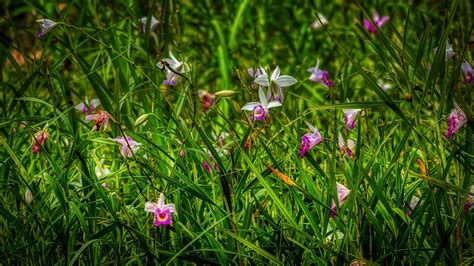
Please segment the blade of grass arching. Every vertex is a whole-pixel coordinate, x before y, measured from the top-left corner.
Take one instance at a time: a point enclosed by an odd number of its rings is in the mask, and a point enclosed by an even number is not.
[[[212,229],[221,223],[221,222],[230,217],[230,214],[227,215],[215,222],[195,237],[184,247],[177,252],[172,258],[167,261],[166,265],[170,265],[176,258],[188,248],[195,242],[200,239],[201,239],[202,236],[206,234]]]
[[[418,73],[418,68],[420,67],[421,61],[424,55],[424,53],[426,49],[427,40],[430,34],[432,25],[429,23],[426,27],[426,29],[421,36],[416,54],[414,68],[414,73]],[[424,80],[426,73],[426,71],[422,71],[420,72],[424,74],[423,76],[419,75],[418,77],[422,80]],[[416,76],[413,76],[412,82],[414,82],[414,77]],[[425,70],[424,68],[421,70]]]
[[[236,46],[236,37],[238,32],[241,27],[242,21],[243,16],[244,18],[244,13],[248,4],[249,0],[245,0],[241,2],[236,15],[230,31],[229,40],[229,49],[233,50]]]
[[[383,229],[383,227],[380,220],[375,216],[373,212],[363,199],[362,201],[361,199],[360,203],[361,206],[367,216],[367,222],[369,222],[374,228],[377,233],[379,238],[382,240],[387,247],[387,249],[391,249],[390,241],[388,240],[386,232]]]
[[[75,254],[74,256],[69,263],[70,266],[74,265],[75,261],[82,255],[83,251],[91,245],[97,242],[99,242],[102,240],[100,239],[93,239],[91,240],[90,240],[83,245],[81,247]]]
[[[283,265],[283,263],[274,256],[265,250],[249,241],[229,231],[224,231],[224,232],[243,244],[249,248],[254,251],[259,255],[264,257],[268,259],[271,263],[279,265]]]
[[[223,31],[218,21],[216,20],[212,20],[211,23],[217,36],[219,41],[219,45],[217,47],[217,56],[219,67],[220,73],[222,80],[221,87],[227,89],[230,87],[229,80],[229,74],[230,70],[228,68],[229,63],[228,56],[228,52],[227,43],[224,36]]]
[[[309,222],[314,234],[315,234],[318,239],[322,239],[321,231],[313,216],[313,215],[309,210],[307,204],[304,203],[301,197],[298,193],[296,193],[295,189],[290,187],[291,194],[296,201],[298,205],[303,212],[305,217],[308,221]]]

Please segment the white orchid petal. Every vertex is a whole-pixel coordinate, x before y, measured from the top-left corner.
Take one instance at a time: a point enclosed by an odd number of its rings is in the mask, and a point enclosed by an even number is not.
[[[265,74],[263,75],[262,75],[258,77],[254,80],[255,83],[260,85],[262,86],[269,87],[270,85],[268,78],[269,77]]]
[[[265,107],[267,107],[268,102],[265,94],[263,90],[263,88],[259,88],[259,91],[258,91],[260,103]]]
[[[273,81],[277,79],[280,75],[280,70],[278,65],[273,72],[271,76],[271,80]]]
[[[256,102],[250,102],[246,104],[240,109],[243,110],[252,111],[255,107],[261,105],[260,103]]]
[[[286,87],[291,86],[297,83],[297,81],[294,77],[285,75],[283,75],[276,79],[275,82],[276,82],[278,86],[282,87]]]
[[[268,104],[267,109],[268,109],[275,107],[279,107],[283,105],[278,101],[273,101],[269,103]]]
[[[156,207],[157,209],[157,204],[155,203],[150,202],[146,202],[145,205],[145,211],[148,212],[155,212]]]

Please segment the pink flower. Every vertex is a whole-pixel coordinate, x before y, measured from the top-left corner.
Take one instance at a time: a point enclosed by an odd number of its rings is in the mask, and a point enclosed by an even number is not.
[[[473,82],[474,80],[474,71],[471,66],[466,60],[465,62],[461,64],[461,69],[463,73],[464,78],[464,82],[465,84],[469,84]]]
[[[122,145],[120,150],[123,157],[132,157],[134,153],[136,153],[138,150],[141,143],[139,143],[133,140],[132,137],[128,136],[125,138],[121,136],[118,137],[112,140]]]
[[[36,34],[36,38],[38,39],[42,38],[45,34],[55,27],[57,24],[56,22],[48,19],[39,19],[41,20],[36,20],[40,25],[41,30],[40,32]]]
[[[354,130],[357,120],[357,119],[360,114],[362,110],[360,109],[344,109],[343,111],[345,115],[344,120],[345,123],[348,128],[352,130],[353,128]]]
[[[455,108],[451,111],[451,113],[448,118],[448,127],[446,135],[446,139],[450,139],[453,133],[454,133],[460,128],[467,122],[467,118],[465,114],[460,108],[455,101],[454,104]]]
[[[308,73],[309,71],[311,74],[310,78],[308,79],[316,83],[319,83],[327,87],[331,87],[333,86],[333,82],[330,81],[328,77],[328,72],[324,70],[319,69],[319,60],[318,58],[316,66],[308,69]]]
[[[349,195],[351,191],[343,185],[339,183],[337,183],[337,191],[339,206],[341,206]],[[336,213],[337,208],[336,204],[334,200],[332,200],[331,206],[331,210],[330,217],[334,217]]]
[[[90,102],[86,99],[84,102],[77,105],[75,107],[76,110],[81,111],[85,114],[93,113],[95,112],[95,108],[101,105],[100,100],[98,99],[92,99]],[[90,111],[89,109],[90,107]]]
[[[338,143],[341,154],[343,154],[347,152],[348,157],[351,158],[353,157],[353,149],[355,148],[355,144],[353,140],[349,139],[347,140],[347,144],[340,133],[339,135],[338,139]]]
[[[94,120],[96,121],[95,128],[93,128],[93,131],[99,131],[103,123],[103,126],[104,124],[103,130],[106,130],[107,127],[109,122],[110,115],[108,112],[100,110],[100,111],[97,112],[97,114],[89,115],[86,116],[86,123],[90,122],[90,121]]]
[[[203,159],[202,163],[203,163],[204,170],[209,174],[211,173],[211,169],[207,161]]]
[[[269,102],[267,100],[270,95],[270,88],[266,97],[265,95],[262,88],[260,86],[259,91],[259,96],[260,102],[251,102],[244,105],[241,109],[241,110],[245,110],[252,111],[252,113],[250,117],[251,120],[255,120],[262,121],[266,116],[268,112],[268,109],[281,106],[281,102],[277,101],[273,101]]]
[[[389,17],[387,16],[383,16],[380,18],[379,14],[376,12],[375,12],[372,19],[375,24],[376,27],[379,28],[386,23],[389,19]],[[364,18],[363,25],[370,33],[374,33],[376,32],[376,28],[371,24],[370,20]]]
[[[166,227],[172,223],[172,219],[171,214],[172,213],[178,214],[177,213],[174,203],[165,204],[164,202],[165,198],[163,193],[160,193],[160,196],[157,203],[147,202],[146,201],[145,207],[145,211],[148,212],[152,212],[154,215],[154,223],[155,227],[162,225]]]
[[[214,98],[215,98],[214,94],[212,94],[204,90],[198,90],[198,96],[201,100],[204,112],[207,112],[212,106],[214,102]]]
[[[305,121],[306,124],[312,132],[313,133],[307,133],[302,136],[301,139],[302,140],[300,149],[298,153],[299,157],[303,158],[307,152],[322,141],[322,137],[318,130],[310,124],[309,123]]]
[[[47,137],[49,137],[49,133],[45,131],[41,130],[40,129],[37,133],[36,132],[32,138],[33,143],[32,147],[32,151],[35,155],[36,154],[41,150],[41,146],[43,146]]]

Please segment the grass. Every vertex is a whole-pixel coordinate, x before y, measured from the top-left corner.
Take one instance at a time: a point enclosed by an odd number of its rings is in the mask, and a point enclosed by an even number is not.
[[[334,1],[326,4],[321,1],[154,1],[64,2],[40,0],[2,3],[1,65],[0,178],[0,259],[6,264],[91,264],[349,264],[432,264],[469,265],[474,262],[472,211],[463,210],[473,183],[473,125],[472,86],[464,83],[460,64],[473,58],[472,2],[464,1],[439,2],[435,1]],[[291,75],[299,81],[285,90],[284,106],[270,109],[264,121],[249,120],[250,112],[240,110],[245,103],[258,100],[258,91],[246,69],[262,66],[269,74],[278,65],[282,75]],[[84,114],[73,107],[85,100],[100,99],[99,109],[111,114],[107,130],[94,131],[94,122],[86,123]],[[153,215],[145,211],[145,202],[156,202],[162,192],[178,212],[172,215],[172,225],[155,227]],[[165,72],[155,65],[168,55],[169,50],[191,70],[179,75],[177,86],[164,86]],[[301,159],[298,155],[302,136],[309,132],[304,120],[315,126],[324,138]],[[449,139],[445,138],[448,117],[456,101],[469,120]],[[314,66],[318,58],[335,86],[328,88],[310,81],[307,69]],[[129,157],[121,155],[120,145],[111,140],[119,136],[130,136],[142,145]],[[390,16],[389,22],[370,34],[361,23],[375,12]],[[363,109],[354,129],[349,131],[344,124],[344,109]],[[355,141],[353,159],[339,151],[338,134]],[[40,39],[34,39],[39,28],[35,20],[45,18],[58,24]],[[140,17],[155,17],[161,22],[156,29],[141,32]],[[216,94],[211,108],[205,112],[198,90]],[[32,153],[32,145],[39,140],[38,130],[50,133],[37,154]],[[330,22],[319,29],[309,28],[320,12]],[[337,182],[352,190],[346,200],[338,200]],[[455,56],[445,60],[447,42],[453,45]],[[408,206],[413,196],[421,199],[413,210]],[[330,217],[332,199],[338,208],[335,217]],[[111,172],[107,174],[96,173],[99,165]],[[379,81],[391,84],[392,88],[384,91]],[[221,144],[218,136],[225,131],[228,135]],[[209,174],[202,164],[205,160],[212,168]]]

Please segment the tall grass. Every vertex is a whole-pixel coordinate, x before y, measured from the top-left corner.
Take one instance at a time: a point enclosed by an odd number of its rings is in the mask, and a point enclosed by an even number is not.
[[[473,180],[473,125],[472,86],[464,84],[460,64],[473,58],[472,2],[407,1],[332,1],[212,1],[87,1],[66,3],[40,0],[2,3],[1,71],[0,227],[1,261],[7,265],[82,264],[305,264],[430,264],[471,265],[474,261],[472,212],[463,211]],[[299,83],[286,89],[283,107],[271,109],[265,121],[252,121],[241,106],[258,98],[257,89],[246,69],[262,66],[269,72],[279,65],[282,74],[294,76]],[[86,123],[84,114],[73,107],[86,99],[100,98],[100,108],[111,114],[109,129],[93,132],[94,122]],[[156,202],[161,192],[178,209],[171,225],[154,227],[152,214],[145,212],[145,202]],[[163,86],[165,75],[156,65],[169,51],[189,65],[191,71],[180,75],[176,86]],[[303,158],[297,157],[302,135],[309,132],[305,120],[319,129],[324,139]],[[448,116],[455,101],[466,114],[468,122],[448,140],[445,136]],[[336,85],[330,89],[310,81],[307,69],[315,65],[318,58]],[[132,157],[122,157],[119,145],[111,139],[129,135],[142,146]],[[362,20],[371,18],[374,11],[390,16],[389,22],[371,34],[362,26]],[[45,17],[60,23],[42,38],[34,40],[39,27],[34,21]],[[363,109],[354,130],[345,130],[343,109]],[[340,133],[356,142],[353,159],[341,153],[337,144]],[[210,110],[204,111],[198,91],[220,92]],[[156,30],[141,31],[140,17],[156,17],[160,22]],[[39,129],[50,133],[39,153],[31,153]],[[352,191],[342,203],[337,196],[337,181]],[[330,23],[316,30],[309,27],[323,13]],[[456,56],[445,61],[446,42],[452,43]],[[111,170],[107,175],[96,174],[97,165]],[[409,204],[414,195],[421,200],[411,211]],[[332,199],[338,208],[335,217],[330,217]],[[382,89],[379,80],[392,84],[389,90]],[[218,136],[225,131],[228,135],[220,145]],[[204,169],[203,160],[211,166],[210,174]],[[31,192],[31,203],[26,195]]]

